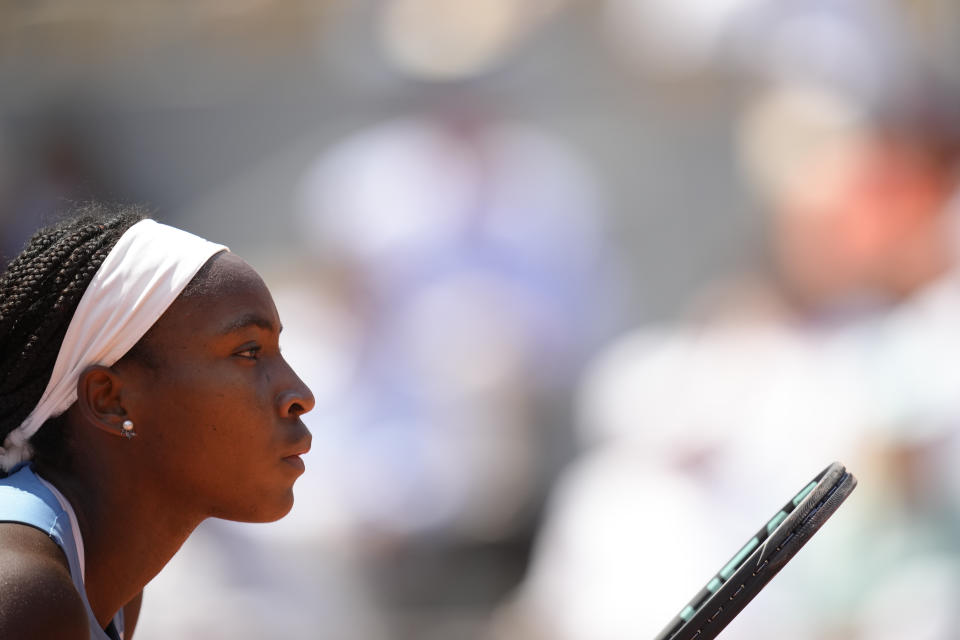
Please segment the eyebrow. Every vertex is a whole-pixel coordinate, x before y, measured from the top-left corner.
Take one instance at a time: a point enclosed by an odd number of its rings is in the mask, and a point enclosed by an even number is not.
[[[218,332],[221,335],[225,335],[239,331],[249,327],[254,326],[270,332],[275,332],[279,334],[282,330],[282,326],[277,327],[269,320],[255,313],[248,313],[238,317],[223,325]]]

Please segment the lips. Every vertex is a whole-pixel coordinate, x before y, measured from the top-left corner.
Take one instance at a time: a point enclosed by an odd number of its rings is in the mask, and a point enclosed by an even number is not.
[[[283,457],[283,461],[287,463],[301,471],[305,470],[305,466],[300,456],[309,452],[311,448],[312,435],[301,422],[300,426],[305,435],[297,444],[291,453]]]
[[[296,457],[301,456],[309,452],[311,448],[309,442],[304,446],[302,446],[296,449],[284,457]]]

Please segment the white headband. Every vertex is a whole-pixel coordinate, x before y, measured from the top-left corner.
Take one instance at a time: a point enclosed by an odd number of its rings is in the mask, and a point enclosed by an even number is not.
[[[178,229],[147,219],[134,224],[122,235],[97,271],[81,298],[63,340],[49,381],[37,405],[22,423],[7,436],[0,450],[0,470],[7,470],[33,456],[28,440],[49,418],[58,416],[68,409],[77,398],[77,383],[82,370],[92,365],[112,366],[136,344],[172,303],[211,256],[227,248]]]

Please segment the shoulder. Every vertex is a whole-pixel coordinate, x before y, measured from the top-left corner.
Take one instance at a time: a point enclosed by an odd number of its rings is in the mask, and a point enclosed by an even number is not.
[[[0,523],[0,638],[16,637],[20,639],[69,640],[87,639],[89,635],[89,624],[84,604],[72,581],[66,559],[58,546],[43,532],[30,526],[14,523]]]

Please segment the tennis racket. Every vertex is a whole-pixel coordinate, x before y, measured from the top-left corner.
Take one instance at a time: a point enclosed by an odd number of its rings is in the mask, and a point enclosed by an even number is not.
[[[654,640],[713,640],[730,622],[786,564],[840,506],[856,486],[856,479],[840,463],[833,463],[811,481],[738,551]]]

